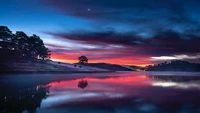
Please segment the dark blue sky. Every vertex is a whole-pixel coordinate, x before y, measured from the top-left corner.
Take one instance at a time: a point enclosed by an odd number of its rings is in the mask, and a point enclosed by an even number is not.
[[[120,60],[119,64],[134,64],[141,65],[153,63],[161,60],[172,59],[182,59],[196,62],[199,61],[200,54],[200,13],[199,0],[2,0],[0,6],[0,25],[8,26],[13,32],[20,30],[26,32],[28,35],[35,34],[39,35],[52,52],[52,59],[69,62],[75,62],[79,55],[84,55],[88,56],[91,62],[106,62],[113,63]]]

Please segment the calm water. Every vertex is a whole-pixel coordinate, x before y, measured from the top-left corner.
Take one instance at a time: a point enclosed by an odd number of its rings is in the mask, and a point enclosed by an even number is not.
[[[12,75],[0,77],[0,113],[14,112],[19,113],[33,112],[42,113],[200,113],[200,73],[194,73],[154,72],[118,72],[116,73],[86,74],[52,74],[32,75],[22,75],[14,76]]]

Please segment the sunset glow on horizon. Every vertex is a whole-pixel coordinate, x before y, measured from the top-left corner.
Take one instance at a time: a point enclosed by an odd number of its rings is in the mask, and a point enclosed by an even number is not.
[[[191,62],[200,63],[200,35],[199,28],[200,24],[199,6],[197,5],[200,1],[194,0],[189,1],[169,0],[164,1],[162,0],[125,0],[116,2],[115,0],[103,0],[99,1],[89,0],[80,3],[80,0],[8,0],[4,1],[1,1],[1,5],[0,9],[3,11],[0,15],[0,25],[8,26],[12,32],[23,31],[29,35],[36,34],[43,40],[45,45],[51,52],[51,60],[60,62],[73,63],[77,63],[79,56],[84,55],[89,59],[89,63],[107,63],[125,65],[131,65],[144,66],[172,60],[185,60]]]
[[[121,62],[119,61],[123,59],[118,58],[120,59],[110,59],[96,60],[89,60],[88,64],[89,63],[102,63],[115,64],[124,65],[128,65],[132,66],[132,65],[144,67],[148,65],[152,65],[152,63],[150,62],[145,62],[128,60],[124,60]],[[61,62],[73,64],[74,63],[78,63],[78,58],[77,60],[78,57],[74,59],[70,60],[63,58],[58,58],[60,57],[56,58],[56,56],[54,59],[54,57],[50,59],[53,61]],[[130,63],[130,62],[134,62],[135,63]]]

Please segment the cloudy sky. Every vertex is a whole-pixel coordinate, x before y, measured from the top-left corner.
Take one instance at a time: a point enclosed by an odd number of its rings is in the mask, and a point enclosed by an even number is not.
[[[42,38],[45,44],[52,52],[52,60],[62,61],[72,63],[77,62],[78,56],[83,55],[87,56],[89,58],[89,62],[101,62],[123,64],[144,65],[161,62],[165,60],[170,60],[179,59],[194,62],[200,62],[200,6],[199,8],[200,0],[2,0],[0,4],[0,25],[8,26],[13,32],[18,31],[25,31],[28,35],[37,34]]]

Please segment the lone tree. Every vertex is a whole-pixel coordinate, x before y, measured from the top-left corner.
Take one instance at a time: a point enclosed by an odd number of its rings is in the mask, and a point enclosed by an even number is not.
[[[88,63],[88,58],[85,56],[80,56],[79,58],[78,56],[79,63],[84,63],[82,64],[87,63]]]

